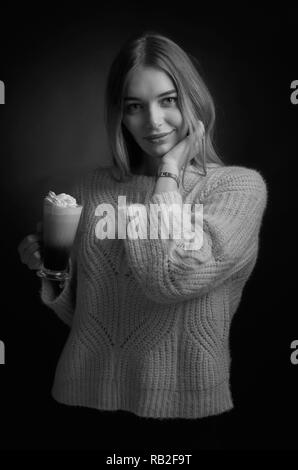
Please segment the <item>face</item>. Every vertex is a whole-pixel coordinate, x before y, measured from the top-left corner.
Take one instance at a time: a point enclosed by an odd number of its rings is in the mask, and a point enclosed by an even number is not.
[[[162,156],[170,150],[181,140],[185,137],[187,133],[185,127],[183,117],[178,106],[178,95],[173,80],[164,72],[156,68],[148,67],[143,67],[132,73],[128,81],[124,94],[123,124],[143,151],[146,158],[149,158],[158,165]],[[147,138],[155,134],[167,134],[165,137],[153,140]]]

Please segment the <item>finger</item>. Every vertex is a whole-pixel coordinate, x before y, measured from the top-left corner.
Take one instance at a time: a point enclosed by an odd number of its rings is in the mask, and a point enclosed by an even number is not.
[[[36,256],[34,256],[38,253],[36,251],[33,256],[30,259],[27,266],[28,266],[29,269],[34,270],[40,269],[42,265],[42,261],[41,263],[40,257]]]
[[[38,267],[41,263],[41,258],[39,253],[38,252],[34,252],[28,259],[27,266],[28,264],[28,267],[37,265]]]
[[[18,248],[19,255],[21,259],[22,263],[23,262],[24,254],[25,256],[26,252],[32,245],[37,246],[34,244],[38,243],[38,247],[40,246],[39,243],[40,237],[37,235],[33,235],[35,234],[27,236],[19,245]]]
[[[196,132],[199,137],[203,137],[203,136],[205,132],[205,127],[202,121],[200,119],[198,122],[198,126]]]
[[[25,264],[27,264],[29,260],[34,254],[34,253],[38,253],[40,258],[41,254],[40,253],[40,244],[38,243],[34,243],[27,247],[27,249],[23,251],[22,258],[22,259]]]
[[[17,249],[18,249],[19,254],[21,255],[23,251],[26,247],[28,243],[28,240],[26,236],[19,244]]]
[[[41,235],[39,233],[36,233],[28,235],[27,239],[28,239],[29,242],[39,241],[41,239]]]
[[[22,260],[26,254],[28,251],[28,250],[34,251],[40,247],[40,243],[38,240],[34,240],[30,238],[28,242],[28,239],[24,240],[20,245],[19,244],[18,251],[21,258]]]
[[[22,240],[20,244],[18,246],[18,250],[20,254],[33,242],[39,241],[41,239],[40,235],[36,234],[30,234]]]

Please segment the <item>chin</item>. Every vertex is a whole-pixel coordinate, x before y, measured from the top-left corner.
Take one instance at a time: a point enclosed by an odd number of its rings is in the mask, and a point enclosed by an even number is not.
[[[173,144],[166,143],[162,145],[161,145],[154,150],[151,150],[150,155],[153,156],[161,157],[163,156],[172,149],[175,145]]]

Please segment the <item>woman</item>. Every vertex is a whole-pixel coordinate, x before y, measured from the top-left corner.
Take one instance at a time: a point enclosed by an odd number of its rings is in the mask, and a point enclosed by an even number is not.
[[[126,42],[113,63],[107,80],[105,121],[113,159],[111,167],[95,169],[84,178],[74,194],[84,207],[71,257],[70,278],[61,290],[54,282],[42,280],[41,300],[72,328],[57,367],[52,395],[60,403],[106,410],[124,410],[143,417],[192,419],[221,414],[233,409],[230,380],[229,329],[244,288],[257,260],[260,228],[267,200],[266,182],[257,170],[239,166],[225,166],[212,146],[215,115],[213,100],[191,57],[170,39],[153,32],[147,32]],[[98,235],[98,205],[108,203],[117,210],[118,196],[126,197],[126,205],[141,204],[147,211],[139,211],[138,224],[142,230],[149,220],[150,227],[157,229],[158,237],[119,237],[119,226],[114,238],[101,239]],[[178,237],[161,237],[157,219],[149,216],[149,204],[168,209],[173,204],[182,209],[185,204],[191,204],[192,211],[191,226]],[[38,235],[30,235],[19,245],[20,258],[31,269],[39,269],[41,256]],[[195,204],[203,206],[203,226],[195,226]],[[173,213],[173,223],[178,221],[178,212]],[[166,212],[162,212],[162,224],[166,219]]]

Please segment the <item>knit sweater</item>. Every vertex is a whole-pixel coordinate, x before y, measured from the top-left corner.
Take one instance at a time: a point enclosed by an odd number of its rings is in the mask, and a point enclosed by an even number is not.
[[[125,410],[142,417],[163,418],[199,418],[222,413],[234,407],[230,383],[231,359],[229,345],[229,333],[232,319],[239,305],[244,287],[254,268],[258,256],[260,230],[267,199],[267,185],[258,170],[238,166],[223,166],[209,163],[206,177],[190,164],[185,175],[185,188],[154,194],[155,177],[145,175],[134,175],[126,182],[115,181],[113,167],[94,169],[84,178],[74,194],[84,207],[71,255],[70,278],[60,294],[55,294],[50,283],[42,279],[40,294],[42,302],[50,308],[71,328],[57,366],[52,392],[53,398],[63,404],[88,407],[100,410]],[[149,204],[203,204],[203,243],[199,249],[186,249],[185,231],[179,239],[149,238],[99,239],[94,235],[98,217],[94,213],[99,203],[111,203],[116,209],[119,195],[126,196],[126,203],[141,203],[149,210]],[[145,223],[146,214],[140,213],[140,224]]]

